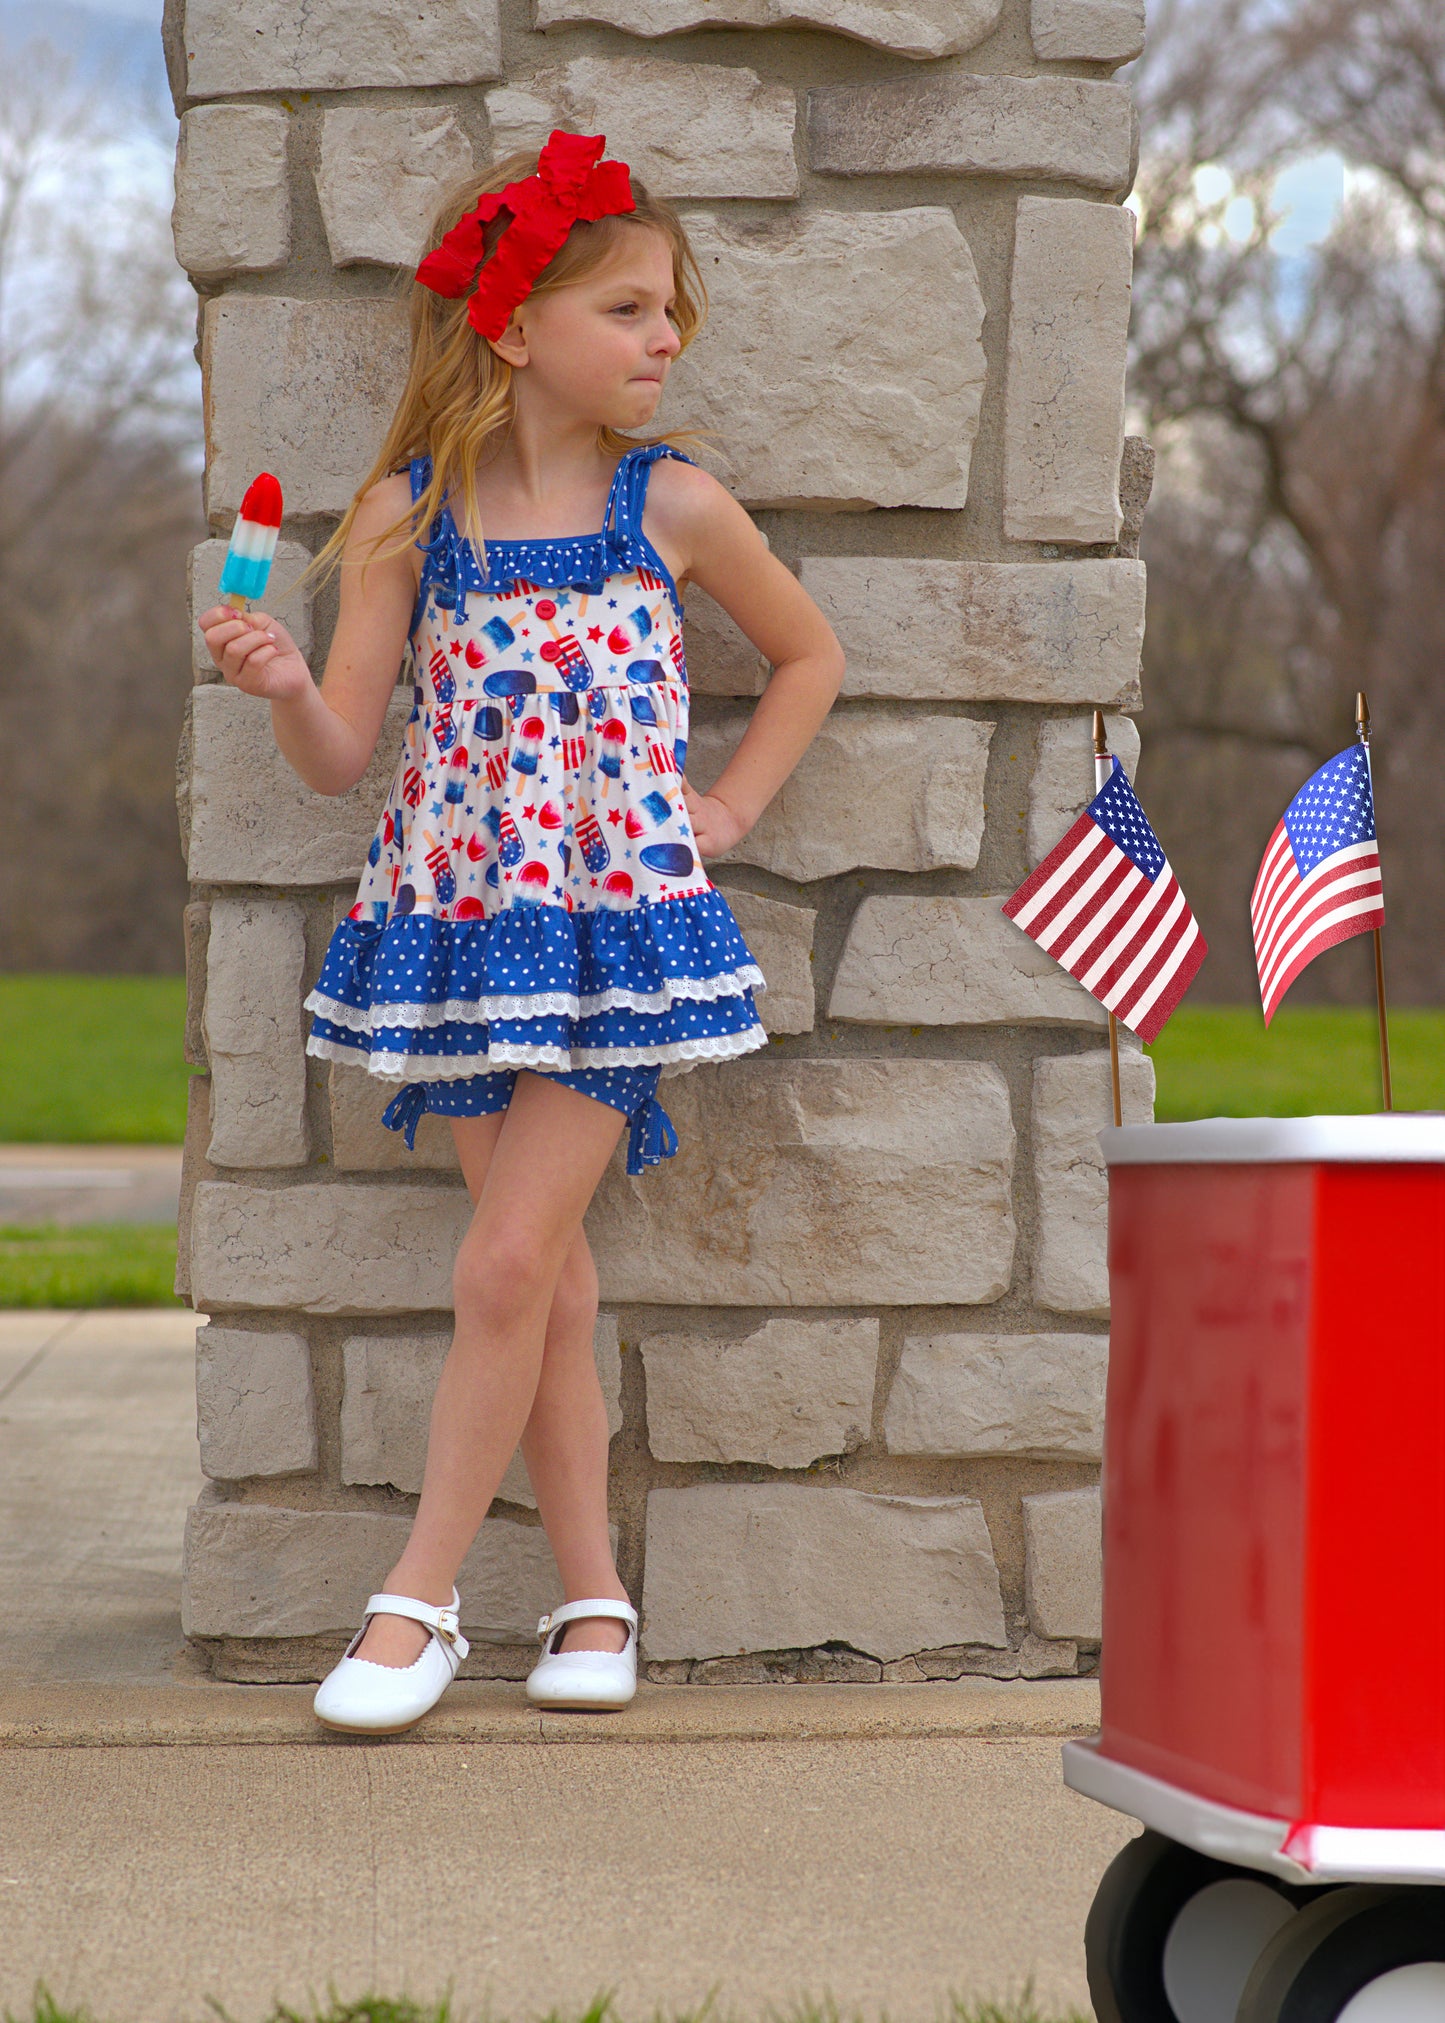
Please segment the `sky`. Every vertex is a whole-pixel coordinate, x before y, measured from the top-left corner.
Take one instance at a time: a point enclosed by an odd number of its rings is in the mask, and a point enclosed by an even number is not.
[[[160,0],[85,0],[85,11],[154,24],[158,35],[163,8]]]

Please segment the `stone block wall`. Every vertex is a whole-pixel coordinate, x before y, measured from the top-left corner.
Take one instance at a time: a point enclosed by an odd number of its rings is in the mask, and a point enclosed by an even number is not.
[[[179,116],[175,245],[198,290],[211,536],[193,556],[193,608],[210,603],[230,521],[255,470],[276,470],[289,508],[271,599],[323,665],[335,586],[306,611],[284,594],[368,467],[405,363],[403,282],[435,199],[455,176],[565,124],[596,132],[684,210],[712,293],[709,322],[676,373],[662,420],[715,430],[718,471],[829,615],[849,655],[845,689],[812,748],[750,835],[712,867],[766,973],[767,1052],[668,1083],[681,1154],[633,1181],[620,1148],[587,1217],[603,1285],[597,1351],[612,1420],[613,1519],[652,1677],[667,1681],[1034,1677],[1093,1669],[1099,1633],[1097,1483],[1108,1322],[1104,1182],[1093,1134],[1109,1117],[1102,1013],[997,911],[1092,792],[1088,712],[1102,705],[1125,763],[1136,760],[1148,447],[1123,436],[1135,120],[1115,69],[1141,46],[1139,0],[416,0],[315,0],[302,17],[279,0],[169,0],[164,33]],[[399,694],[366,780],[336,800],[311,795],[275,752],[266,706],[220,685],[202,650],[180,764],[178,805],[190,872],[188,1057],[210,1070],[192,1084],[178,1286],[199,1310],[198,1418],[207,1483],[187,1526],[184,1626],[226,1677],[318,1678],[399,1548],[421,1476],[429,1398],[446,1347],[451,1259],[470,1212],[444,1121],[426,1119],[413,1156],[378,1124],[387,1089],[305,1057],[302,1000],[355,886],[410,703]],[[475,1675],[521,1676],[556,1579],[521,1463],[514,1463],[459,1579]],[[686,614],[695,705],[690,777],[705,790],[738,740],[767,671],[723,612],[695,593]],[[1126,1113],[1150,1115],[1151,1067],[1125,1036]]]

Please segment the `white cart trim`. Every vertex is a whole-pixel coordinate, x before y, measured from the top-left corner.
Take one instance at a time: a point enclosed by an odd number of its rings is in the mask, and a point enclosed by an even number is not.
[[[1235,1809],[1201,1797],[1101,1755],[1098,1737],[1069,1741],[1063,1747],[1063,1778],[1069,1788],[1134,1818],[1163,1835],[1207,1856],[1276,1875],[1295,1884],[1394,1882],[1407,1884],[1445,1882],[1445,1830],[1372,1828],[1303,1824]]]
[[[1214,1118],[1190,1122],[1107,1127],[1097,1135],[1109,1167],[1142,1164],[1354,1162],[1383,1163],[1445,1163],[1445,1113],[1398,1113],[1290,1118]]]

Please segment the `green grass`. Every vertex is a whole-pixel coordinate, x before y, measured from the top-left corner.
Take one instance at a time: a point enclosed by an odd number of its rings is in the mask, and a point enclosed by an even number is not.
[[[1378,1026],[1373,1008],[1304,1007],[1280,1010],[1267,1032],[1257,1007],[1184,1006],[1176,1013],[1151,1049],[1157,1076],[1156,1117],[1161,1122],[1216,1116],[1285,1116],[1361,1113],[1380,1109]],[[1445,1011],[1408,1009],[1392,1012],[1389,1019],[1394,1103],[1398,1110],[1445,1110]]]
[[[181,1143],[184,1132],[187,1084],[192,1072],[182,1057],[186,980],[176,976],[103,976],[37,973],[0,975],[0,1143]]]
[[[343,2003],[333,1993],[327,2005],[303,2012],[278,2003],[260,2023],[473,2023],[445,1997],[439,2003],[417,2004],[405,1998],[368,1995]],[[1086,2023],[1081,2012],[1074,2010],[1059,2018],[1037,2009],[1028,1983],[1022,1994],[1003,2000],[966,2000],[955,1995],[940,2009],[938,2023]],[[863,2011],[843,2009],[829,1996],[820,2001],[800,2000],[781,2010],[769,2006],[758,2023],[863,2023]],[[88,2010],[56,2005],[43,1984],[38,1983],[31,2011],[18,2015],[6,2009],[0,2023],[100,2023]],[[604,1994],[579,2012],[552,2009],[537,2023],[627,2023]],[[711,1995],[695,2009],[665,2015],[661,2009],[631,2023],[738,2023],[733,2014],[716,2011]],[[224,2023],[244,2023],[209,1996],[204,2003],[212,2018]],[[474,2023],[500,2023],[488,2009],[478,2013]],[[886,2023],[887,2011],[882,2011],[879,2023]]]
[[[180,1305],[173,1290],[176,1261],[175,1225],[116,1223],[66,1227],[55,1225],[0,1226],[0,1310],[37,1307],[84,1308],[107,1306]]]

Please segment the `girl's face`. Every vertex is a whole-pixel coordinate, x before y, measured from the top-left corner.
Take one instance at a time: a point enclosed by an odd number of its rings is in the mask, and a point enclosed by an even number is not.
[[[670,363],[680,350],[680,339],[670,317],[676,294],[670,243],[660,231],[629,226],[605,262],[580,281],[532,296],[521,304],[494,349],[516,372],[518,398],[538,401],[558,417],[629,432],[648,423],[656,411]]]

